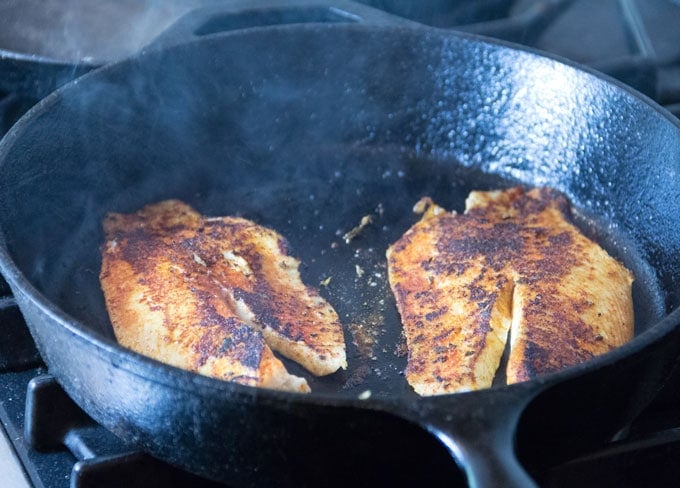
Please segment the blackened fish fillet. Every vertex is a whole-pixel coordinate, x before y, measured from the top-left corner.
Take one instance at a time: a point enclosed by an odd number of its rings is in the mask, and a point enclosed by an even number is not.
[[[280,360],[273,355],[270,346],[297,361],[316,374],[326,374],[345,366],[344,341],[341,326],[333,309],[313,290],[302,285],[297,270],[298,262],[287,254],[284,239],[273,231],[239,218],[205,218],[181,201],[171,200],[148,206],[133,214],[109,214],[104,223],[106,237],[100,279],[116,337],[121,344],[141,353],[172,365],[214,377],[249,385],[297,391],[310,391],[305,380],[289,374]]]
[[[415,391],[423,395],[429,395],[479,389],[491,386],[510,333],[510,352],[506,374],[508,383],[519,382],[581,362],[610,350],[630,340],[633,333],[632,274],[568,221],[569,202],[558,191],[542,188],[525,192],[520,187],[503,191],[472,192],[466,202],[466,214],[458,215],[431,205],[425,216],[387,250],[389,279],[403,323],[409,354],[406,376]]]

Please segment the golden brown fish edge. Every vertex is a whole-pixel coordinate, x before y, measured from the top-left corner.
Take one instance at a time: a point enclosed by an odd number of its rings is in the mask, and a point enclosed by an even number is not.
[[[106,238],[101,248],[102,258],[102,267],[99,278],[114,335],[120,346],[169,366],[177,367],[183,370],[224,381],[236,383],[246,386],[252,386],[292,392],[306,393],[311,391],[306,379],[289,373],[281,361],[272,352],[262,339],[263,346],[261,358],[262,362],[261,374],[254,374],[247,372],[226,377],[222,374],[208,371],[209,368],[192,367],[159,357],[135,340],[127,341],[120,332],[131,323],[129,310],[121,313],[110,312],[118,308],[114,305],[117,300],[115,287],[107,286],[106,276],[112,273],[112,254],[120,254],[121,248],[117,243],[112,243],[111,234],[115,233],[117,239],[124,238],[125,234],[122,229],[133,221],[135,216],[146,215],[156,220],[145,225],[133,225],[134,232],[139,232],[141,228],[157,233],[160,227],[165,227],[158,220],[158,214],[154,214],[154,207],[162,213],[177,216],[175,212],[167,213],[179,204],[184,215],[201,216],[187,205],[177,200],[168,200],[146,206],[132,214],[108,213],[104,222]],[[170,344],[172,339],[163,334],[168,330],[160,327],[157,339]],[[128,277],[120,282],[132,283],[135,279],[131,271]],[[141,330],[146,324],[139,320],[136,327]],[[121,262],[129,266],[125,260],[119,260]],[[176,226],[176,221],[168,227]]]
[[[606,344],[606,349],[587,357],[586,360],[599,356],[627,343],[633,338],[634,322],[634,307],[632,293],[633,273],[597,243],[585,236],[573,222],[571,211],[572,205],[568,198],[561,191],[547,187],[538,187],[528,188],[521,186],[516,186],[505,189],[484,191],[478,190],[471,191],[465,202],[465,211],[478,209],[490,203],[495,206],[504,203],[509,205],[519,198],[531,198],[544,205],[547,201],[549,205],[560,212],[566,224],[572,227],[578,235],[589,242],[605,255],[617,270],[611,273],[617,275],[616,281],[623,284],[619,294],[623,296],[623,318],[624,330],[612,344]],[[417,225],[427,220],[434,219],[442,215],[457,216],[455,211],[448,212],[434,202],[431,197],[424,196],[414,205],[413,211],[422,215],[421,219],[416,222],[394,243],[388,247],[386,254],[388,262],[388,275],[392,292],[396,296],[397,292],[389,272],[390,255],[395,245],[400,241]],[[561,371],[566,368],[580,364],[582,361],[565,364],[551,370],[528,374],[527,362],[516,359],[521,355],[519,346],[515,357],[506,364],[506,385],[532,380],[540,376]],[[463,392],[482,388],[471,388],[465,387],[444,391],[408,382],[419,395],[425,396]],[[512,331],[517,325],[509,325],[505,339],[510,344],[518,339],[512,336]],[[513,210],[501,216],[504,219],[515,216],[517,211]],[[521,346],[522,351],[526,351],[527,345],[525,341]],[[501,359],[499,355],[496,368],[500,367]],[[505,353],[505,341],[500,355]],[[484,388],[491,387],[492,379]],[[402,313],[397,306],[400,318]]]

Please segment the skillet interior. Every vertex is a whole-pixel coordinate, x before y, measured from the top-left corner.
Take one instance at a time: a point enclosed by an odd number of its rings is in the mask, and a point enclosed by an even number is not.
[[[0,151],[3,175],[1,223],[10,255],[37,290],[98,337],[113,340],[98,282],[102,218],[107,211],[130,211],[163,198],[181,198],[208,215],[240,214],[285,234],[303,265],[303,279],[314,286],[330,276],[331,282],[321,291],[340,312],[349,346],[350,370],[311,382],[312,389],[352,396],[366,389],[383,396],[412,395],[401,374],[406,358],[394,352],[401,341],[399,320],[386,282],[384,250],[416,220],[410,207],[426,193],[449,209],[461,210],[468,191],[519,184],[552,186],[565,191],[577,207],[576,221],[635,272],[636,333],[645,331],[678,304],[678,230],[667,223],[677,219],[680,193],[676,179],[680,153],[680,130],[666,116],[623,90],[590,75],[537,56],[443,33],[347,26],[297,27],[223,35],[144,55],[89,75],[49,98],[7,137]],[[343,243],[342,235],[370,213],[375,222],[350,244]],[[370,355],[351,340],[376,339]],[[359,279],[355,264],[366,272]]]

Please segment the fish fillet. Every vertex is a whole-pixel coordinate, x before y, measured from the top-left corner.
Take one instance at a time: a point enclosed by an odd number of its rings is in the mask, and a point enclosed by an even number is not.
[[[298,271],[299,262],[288,255],[285,240],[273,231],[244,219],[228,217],[206,218],[178,200],[169,200],[148,206],[133,214],[109,214],[104,223],[106,241],[102,251],[101,283],[115,335],[121,344],[143,354],[175,366],[211,376],[248,385],[296,391],[310,391],[305,379],[289,374],[280,360],[273,355],[272,348],[297,361],[315,374],[327,374],[346,366],[343,333],[335,311],[315,291],[302,285]]]
[[[431,395],[479,389],[491,386],[510,335],[510,347],[506,375],[508,384],[523,381],[579,363],[606,352],[630,340],[633,333],[632,274],[596,244],[584,236],[568,221],[569,205],[563,195],[554,190],[544,188],[525,191],[519,187],[503,191],[473,192],[467,197],[465,214],[449,213],[431,203],[423,218],[387,250],[389,280],[403,324],[409,353],[406,374],[407,380],[418,394]]]

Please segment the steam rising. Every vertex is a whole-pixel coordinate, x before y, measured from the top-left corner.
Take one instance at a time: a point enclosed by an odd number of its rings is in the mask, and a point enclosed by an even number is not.
[[[0,2],[0,48],[25,55],[34,55],[62,62],[92,64],[96,65],[120,59],[136,52],[153,39],[183,14],[202,5],[210,3],[209,0],[101,0],[93,1],[71,0],[10,0]]]
[[[658,198],[679,202],[677,181],[662,174],[664,161],[680,161],[676,128],[660,123],[658,114],[591,77],[521,53],[432,30],[377,28],[346,23],[322,25],[314,24],[243,30],[237,35],[208,34],[199,41],[147,52],[79,79],[48,100],[4,141],[0,217],[11,254],[27,277],[54,302],[102,335],[110,335],[98,283],[102,219],[108,211],[129,212],[164,198],[180,198],[207,215],[243,214],[286,235],[309,266],[310,283],[333,277],[329,288],[339,312],[352,317],[358,303],[379,304],[378,287],[366,287],[363,295],[356,296],[357,269],[375,271],[385,256],[381,251],[407,228],[411,205],[426,194],[454,209],[472,189],[498,187],[504,177],[534,184],[557,155],[571,163],[560,170],[569,194],[576,199],[604,189],[576,176],[599,169],[622,188],[607,189],[602,199],[621,209],[631,192],[630,166],[658,181]],[[612,217],[625,228],[657,230],[655,207],[637,206]],[[351,242],[333,248],[330,244],[380,204],[386,215]],[[555,124],[555,117],[566,112],[607,124],[601,127],[566,122]],[[594,92],[560,91],[558,83],[546,84],[545,79],[588,83]],[[613,105],[597,106],[599,118],[585,112],[591,96],[603,96]],[[143,16],[133,31],[149,40],[153,33],[140,27],[153,18]],[[144,42],[130,33],[119,54]],[[367,259],[356,261],[353,245],[365,247]],[[655,133],[654,143],[644,144],[635,137]],[[393,387],[381,380],[372,391]],[[71,45],[73,56],[89,55]],[[131,0],[97,5],[128,5]],[[386,349],[390,361],[399,361]]]

